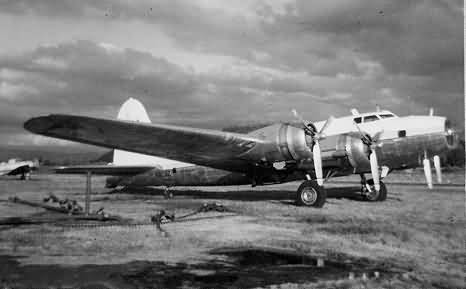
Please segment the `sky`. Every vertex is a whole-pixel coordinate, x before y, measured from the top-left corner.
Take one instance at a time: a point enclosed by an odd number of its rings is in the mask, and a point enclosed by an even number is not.
[[[296,108],[306,119],[313,121],[326,119],[329,115],[340,116],[348,115],[353,107],[363,112],[375,110],[376,105],[401,115],[427,114],[430,107],[435,107],[435,114],[447,116],[458,127],[464,130],[464,75],[463,0],[328,0],[322,1],[300,0],[244,0],[240,1],[176,0],[166,1],[92,0],[0,0],[0,145],[45,145],[66,143],[28,133],[21,126],[30,117],[53,113],[66,113],[109,118],[115,118],[122,103],[129,97],[137,98],[144,104],[153,122],[219,129],[226,126],[276,122],[294,120],[290,109]]]

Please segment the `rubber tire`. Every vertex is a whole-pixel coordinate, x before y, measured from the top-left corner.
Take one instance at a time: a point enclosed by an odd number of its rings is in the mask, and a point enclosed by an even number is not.
[[[307,180],[302,183],[299,187],[297,191],[296,200],[296,204],[299,206],[303,206],[321,208],[323,207],[326,201],[327,194],[325,188],[322,186],[318,185],[318,183],[314,180]],[[302,195],[303,190],[308,187],[310,187],[317,193],[317,197],[316,199],[312,204],[308,203],[303,200]]]
[[[375,200],[367,198],[367,197],[368,196],[364,195],[366,201],[373,202],[381,202],[386,200],[387,198],[387,190],[386,186],[383,181],[380,181],[380,189],[379,194]],[[366,181],[372,188],[374,185],[373,179],[370,179]]]
[[[164,198],[167,199],[172,199],[174,196],[173,192],[171,191],[164,191]]]

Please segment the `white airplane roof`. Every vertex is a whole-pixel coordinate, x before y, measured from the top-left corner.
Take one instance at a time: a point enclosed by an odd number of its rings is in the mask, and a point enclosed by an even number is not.
[[[347,116],[350,117],[362,117],[372,115],[390,114],[394,116],[395,117],[397,117],[397,115],[388,110],[379,110],[381,111],[369,112],[364,113],[360,113],[356,115]]]

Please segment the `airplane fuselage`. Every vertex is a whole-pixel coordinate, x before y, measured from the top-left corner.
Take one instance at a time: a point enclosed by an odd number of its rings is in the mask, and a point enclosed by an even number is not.
[[[323,186],[325,179],[352,174],[359,174],[361,178],[361,193],[369,201],[384,201],[387,197],[387,188],[381,180],[391,171],[423,165],[428,186],[432,189],[432,178],[431,161],[433,161],[438,182],[441,182],[441,155],[457,143],[455,130],[449,129],[446,118],[432,115],[399,117],[388,111],[380,111],[361,114],[352,109],[353,115],[340,118],[329,117],[327,121],[314,123],[304,120],[294,109],[293,114],[300,120],[301,125],[278,123],[245,134],[164,124],[151,124],[143,107],[137,100],[129,99],[121,108],[118,121],[113,120],[71,115],[50,115],[30,119],[23,125],[26,129],[38,134],[107,147],[115,149],[113,165],[75,168],[90,175],[91,171],[98,172],[113,171],[107,181],[107,187],[185,186],[232,185],[265,185],[299,180],[303,181],[297,190],[296,201],[298,205],[322,207],[326,199],[326,192]],[[172,194],[167,189],[164,194],[168,197]],[[62,172],[73,170],[73,168],[63,168]],[[365,173],[370,173],[371,179],[366,178]],[[143,154],[138,159],[134,153]]]
[[[281,160],[287,165],[281,169],[276,169],[265,161],[257,166],[252,168],[250,173],[238,173],[197,165],[176,167],[165,169],[153,169],[145,173],[133,176],[119,177],[108,177],[107,182],[107,187],[125,186],[130,187],[159,186],[210,186],[221,185],[268,184],[280,183],[304,179],[307,174],[313,174],[312,153],[307,144],[306,135],[290,137],[290,132],[299,132],[300,130],[287,124],[276,124],[249,133],[264,140],[275,139],[271,144],[276,146],[276,150],[271,149],[268,156],[274,160]],[[433,116],[410,116],[408,117],[393,117],[360,124],[361,129],[370,134],[380,132],[380,140],[376,147],[380,165],[386,167],[390,171],[416,167],[422,164],[422,160],[427,156],[442,155],[452,144],[448,142],[445,125],[445,118]],[[324,175],[333,177],[357,174],[370,173],[370,163],[368,157],[368,147],[361,139],[353,123],[354,116],[339,119],[328,130],[328,135],[321,143],[323,155],[323,165]],[[254,148],[248,153],[253,154],[261,152],[255,152]],[[299,161],[294,161],[293,156],[298,156]],[[316,127],[324,124],[316,122]]]
[[[12,159],[7,162],[1,162],[0,165],[0,175],[16,175],[23,174],[21,175],[27,174],[33,169],[37,166],[33,161],[17,161],[14,159]]]

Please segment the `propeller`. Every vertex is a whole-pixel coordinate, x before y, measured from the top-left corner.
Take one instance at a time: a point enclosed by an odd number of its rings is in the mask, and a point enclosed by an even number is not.
[[[314,168],[317,180],[317,182],[321,187],[323,184],[323,173],[321,152],[319,140],[325,138],[325,131],[333,121],[335,117],[330,116],[318,132],[314,124],[310,122],[303,119],[294,108],[292,111],[295,117],[299,119],[303,123],[305,132],[312,137],[313,141],[313,145],[312,149],[313,155]]]
[[[427,183],[429,189],[431,189],[433,188],[432,181],[432,176],[430,160],[426,157],[425,157],[423,161],[423,163],[424,171]]]
[[[434,163],[434,167],[436,171],[437,179],[438,183],[442,183],[442,177],[441,164],[440,157],[437,155],[435,155],[433,159]]]
[[[376,150],[377,143],[380,138],[380,137],[383,132],[383,130],[380,131],[374,134],[372,137],[366,133],[363,132],[357,123],[353,121],[353,122],[361,136],[361,139],[370,149],[369,159],[370,163],[371,173],[374,183],[375,190],[378,191],[380,190],[380,179],[379,168]]]

